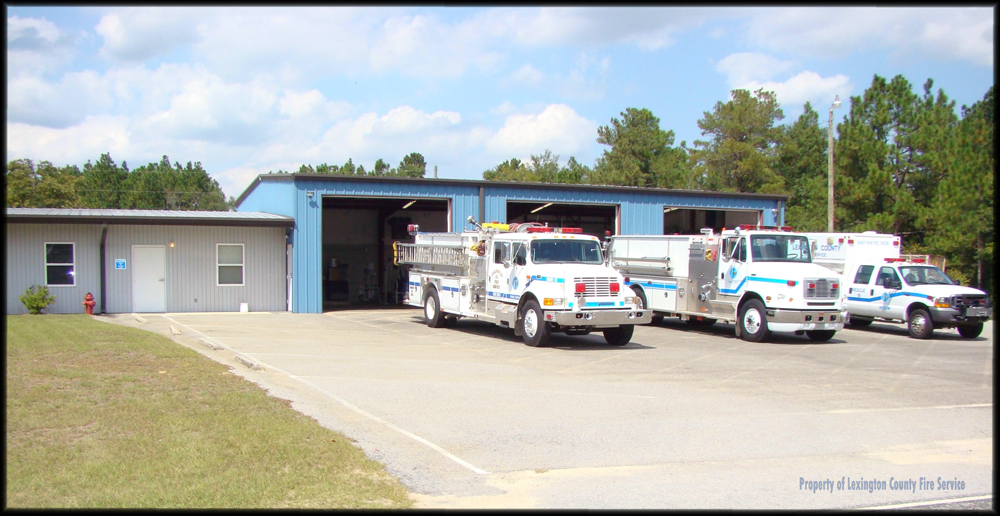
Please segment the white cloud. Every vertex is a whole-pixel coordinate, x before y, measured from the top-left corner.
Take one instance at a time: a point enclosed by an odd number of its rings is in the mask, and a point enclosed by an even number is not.
[[[790,61],[783,61],[768,55],[753,53],[738,53],[727,56],[716,64],[716,70],[728,75],[728,81],[731,87],[738,87],[754,80],[768,80],[791,69],[795,64]]]
[[[877,48],[888,49],[901,56],[917,59],[930,55],[945,60],[962,59],[979,66],[993,66],[993,8],[889,8],[867,7],[835,8],[782,8],[756,8],[748,21],[746,37],[750,43],[775,52],[785,52],[808,57],[847,57],[852,53]]]
[[[39,19],[31,18],[21,18],[15,15],[8,18],[7,23],[8,34],[7,39],[8,46],[23,47],[30,47],[47,44],[51,45],[57,42],[63,35],[62,31],[53,23],[43,18]]]
[[[756,53],[737,53],[726,57],[717,63],[716,70],[727,75],[729,86],[733,89],[745,89],[751,91],[761,89],[774,92],[777,100],[786,112],[800,108],[807,100],[815,106],[830,103],[837,94],[846,99],[851,95],[853,87],[848,77],[842,74],[824,78],[814,71],[802,71],[783,81],[774,80],[795,68],[795,62],[781,60],[769,55]]]
[[[114,11],[102,17],[94,30],[103,37],[104,43],[100,51],[101,55],[117,60],[136,61],[168,53],[179,47],[192,44],[199,39],[199,25],[204,13],[203,8],[175,7],[131,7]]]
[[[74,38],[60,29],[52,22],[43,18],[22,18],[15,15],[7,19],[7,62],[8,77],[12,77],[49,72],[65,65],[72,58]]]
[[[110,152],[117,161],[132,149],[127,117],[102,115],[87,117],[79,124],[63,129],[58,129],[13,122],[7,124],[7,160],[23,158],[38,160],[48,160],[57,165],[70,164],[81,165],[89,160],[96,160],[102,153]]]
[[[508,116],[503,127],[485,143],[486,149],[497,156],[523,155],[542,152],[547,148],[558,154],[572,154],[580,151],[585,145],[593,140],[597,129],[597,124],[579,115],[571,108],[564,104],[551,104],[538,114],[520,114]]]
[[[9,78],[7,84],[7,122],[17,122],[52,127],[66,127],[78,124],[87,116],[104,112],[114,104],[114,98],[108,90],[108,80],[91,70],[67,73],[57,82],[47,82],[34,75],[25,75]]]
[[[673,34],[695,28],[712,18],[737,16],[741,11],[735,9],[658,7],[553,7],[536,9],[510,8],[489,10],[481,16],[483,22],[501,31],[509,31],[518,43],[530,46],[561,45],[586,45],[590,46],[625,43],[634,44],[643,51],[653,51],[673,44]]]
[[[784,107],[795,109],[800,108],[806,101],[811,102],[815,109],[831,104],[836,94],[845,100],[850,97],[853,87],[848,77],[839,74],[832,77],[822,77],[817,73],[809,71],[804,71],[782,82],[769,81],[765,82],[750,81],[738,87],[754,91],[762,89],[775,92],[776,100]]]

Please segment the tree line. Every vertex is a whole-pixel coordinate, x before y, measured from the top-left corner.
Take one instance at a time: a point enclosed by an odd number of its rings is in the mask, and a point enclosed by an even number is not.
[[[397,167],[391,167],[387,162],[380,158],[375,162],[373,169],[367,171],[363,165],[355,165],[350,157],[342,166],[323,163],[315,167],[304,163],[296,172],[300,174],[325,174],[382,177],[396,177],[425,178],[426,162],[422,154],[414,151],[403,158]],[[279,169],[277,173],[289,173]]]
[[[127,162],[116,164],[109,154],[102,154],[96,163],[87,162],[82,169],[74,164],[56,168],[49,160],[36,163],[25,158],[8,162],[5,179],[7,207],[187,210],[224,211],[233,209],[234,197],[226,198],[217,181],[211,178],[199,162],[188,162],[184,167],[177,161],[172,166],[167,156],[163,156],[160,162],[150,163],[130,171]]]
[[[947,259],[947,273],[955,279],[992,292],[993,274],[993,125],[993,86],[972,107],[962,106],[957,116],[954,104],[940,88],[935,95],[931,78],[925,82],[921,96],[902,75],[887,80],[875,74],[870,87],[844,104],[848,111],[835,126],[834,152],[835,230],[846,232],[876,231],[901,235],[906,253],[944,255]],[[674,132],[660,128],[660,120],[647,109],[629,108],[597,131],[597,142],[608,146],[591,168],[570,157],[563,167],[549,149],[525,161],[509,159],[482,173],[485,180],[613,185],[788,195],[785,222],[800,231],[821,232],[827,230],[828,134],[818,112],[808,103],[794,123],[779,125],[784,116],[773,92],[736,89],[727,102],[719,102],[697,122],[704,140],[674,145]]]

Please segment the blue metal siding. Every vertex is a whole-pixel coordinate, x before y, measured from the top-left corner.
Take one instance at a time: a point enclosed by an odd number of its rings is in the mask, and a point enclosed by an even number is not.
[[[293,193],[295,189],[294,181],[290,179],[284,180],[261,180],[250,194],[237,206],[236,211],[243,212],[262,212],[295,217],[293,199]]]
[[[496,187],[486,186],[485,221],[506,222],[507,201],[524,201],[578,203],[610,205],[619,205],[621,209],[621,234],[663,234],[663,207],[670,206],[689,208],[763,210],[764,225],[777,225],[777,220],[770,210],[779,208],[779,201],[775,199],[754,199],[728,196],[724,193],[705,192],[705,196],[635,192],[624,189],[620,192],[573,190],[568,191],[512,187],[508,186]],[[783,205],[780,214],[783,218]]]
[[[479,217],[479,188],[483,186],[485,195],[484,221],[506,222],[507,201],[525,201],[620,205],[621,234],[663,234],[663,207],[670,206],[686,208],[762,210],[764,225],[774,225],[785,216],[783,203],[777,199],[744,198],[724,193],[706,192],[702,195],[695,194],[653,193],[624,188],[619,191],[575,189],[555,189],[473,183],[468,185],[364,180],[346,181],[298,176],[288,179],[263,179],[238,207],[238,211],[259,211],[291,216],[297,220],[292,234],[293,256],[292,312],[301,313],[321,313],[322,306],[322,197],[327,196],[424,198],[449,200],[452,232],[465,230],[467,216]],[[772,213],[772,209],[780,210],[777,217]],[[308,191],[315,192],[311,198],[306,195]]]

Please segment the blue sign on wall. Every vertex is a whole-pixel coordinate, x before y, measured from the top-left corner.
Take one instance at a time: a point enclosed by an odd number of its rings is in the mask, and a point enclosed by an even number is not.
[[[116,259],[115,262],[115,269],[118,270],[125,270],[126,268],[126,260],[124,259]]]

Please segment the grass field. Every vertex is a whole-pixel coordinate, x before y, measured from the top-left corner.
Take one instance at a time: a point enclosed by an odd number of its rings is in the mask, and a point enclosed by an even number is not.
[[[342,434],[326,429],[212,360],[157,334],[96,321],[85,315],[7,316],[7,422],[6,505],[11,508],[59,507],[256,508],[407,508],[413,506],[404,487],[378,463],[370,460]]]

